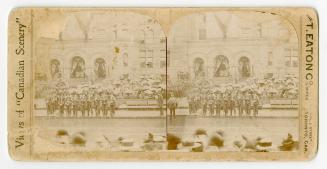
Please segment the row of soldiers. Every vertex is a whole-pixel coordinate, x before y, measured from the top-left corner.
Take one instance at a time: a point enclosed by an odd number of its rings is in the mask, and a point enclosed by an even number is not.
[[[113,117],[115,114],[116,104],[116,100],[114,96],[109,92],[97,93],[85,93],[81,94],[73,93],[71,94],[63,92],[61,93],[54,93],[47,98],[46,101],[47,115],[49,116],[56,115],[58,112],[60,117],[80,117],[78,116],[87,117],[91,117],[95,116],[98,117]]]
[[[202,109],[202,115],[205,116],[208,114],[210,116],[219,116],[222,114],[225,116],[258,116],[259,102],[259,97],[257,94],[248,92],[244,93],[231,94],[231,93],[226,92],[224,93],[206,93],[200,94],[196,96],[191,96],[188,98],[189,106],[189,114],[195,114]]]

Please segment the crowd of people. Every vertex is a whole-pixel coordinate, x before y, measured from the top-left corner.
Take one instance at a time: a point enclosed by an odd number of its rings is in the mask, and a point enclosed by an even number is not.
[[[297,98],[298,93],[297,88],[297,78],[291,77],[286,77],[283,79],[277,79],[271,78],[263,80],[251,79],[239,83],[215,84],[211,84],[208,80],[197,81],[193,86],[187,93],[189,93],[187,96],[188,100],[189,112],[191,114],[197,114],[200,110],[203,116],[209,115],[210,116],[218,116],[222,115],[227,116],[257,116],[261,105],[269,103],[271,99],[293,99]]]
[[[148,75],[148,76],[143,75],[137,78],[122,77],[112,82],[110,82],[106,85],[106,89],[108,89],[112,90],[115,96],[120,99],[154,99],[157,93],[161,92],[165,87],[165,83],[160,76],[152,76]]]
[[[190,114],[196,114],[200,109],[203,116],[222,116],[220,115],[229,116],[257,116],[259,108],[259,96],[253,92],[247,91],[245,92],[240,92],[232,93],[226,92],[222,93],[218,92],[214,93],[207,92],[205,93],[201,93],[198,95],[191,95],[188,97],[189,111]]]
[[[228,83],[216,84],[204,79],[193,82],[193,85],[185,90],[186,96],[181,96],[176,93],[179,92],[168,88],[167,109],[168,107],[171,117],[175,117],[175,111],[178,107],[179,98],[186,97],[188,101],[188,109],[190,115],[195,114],[199,114],[203,116],[224,116],[228,117],[235,116],[258,116],[261,105],[269,103],[269,99],[292,99],[297,98],[298,93],[297,89],[298,79],[290,76],[283,79],[268,78],[263,80],[251,79],[237,83]],[[149,76],[140,76],[139,78],[133,79],[126,77],[99,84],[82,84],[77,86],[67,86],[66,84],[58,85],[51,89],[47,89],[46,106],[48,116],[57,113],[61,116],[87,116],[97,116],[110,117],[114,116],[117,105],[117,100],[140,99],[153,99],[157,100],[160,113],[162,116],[164,103],[166,95],[165,85],[161,77]]]
[[[116,98],[112,93],[104,91],[103,92],[89,91],[84,92],[80,93],[74,92],[69,92],[66,90],[60,90],[56,89],[46,99],[46,103],[47,115],[50,116],[54,115],[61,117],[95,117],[112,117],[115,115],[116,103]]]

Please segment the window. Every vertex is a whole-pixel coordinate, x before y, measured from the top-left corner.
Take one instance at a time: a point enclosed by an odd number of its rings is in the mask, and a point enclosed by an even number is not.
[[[140,50],[140,57],[141,61],[140,66],[142,68],[153,68],[153,50]]]
[[[225,77],[229,76],[229,61],[227,57],[223,55],[217,55],[213,61],[215,63],[214,70],[214,77]]]
[[[71,68],[72,69],[71,72],[71,78],[84,78],[86,77],[85,70],[85,62],[83,58],[79,56],[74,56],[76,57],[73,57],[71,65],[72,65]]]
[[[56,59],[52,59],[54,60],[51,60],[50,65],[50,72],[53,79],[56,79],[61,77],[60,62],[60,61]]]
[[[290,67],[298,67],[298,50],[295,48],[286,48],[285,51],[285,66]]]
[[[105,60],[102,58],[98,58],[95,60],[94,71],[97,78],[105,78],[106,76],[106,67]]]

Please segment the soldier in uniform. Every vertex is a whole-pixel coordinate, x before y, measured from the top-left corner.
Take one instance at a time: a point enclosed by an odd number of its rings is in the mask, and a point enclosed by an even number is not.
[[[201,97],[202,96],[199,95],[195,96],[194,100],[193,104],[194,102],[194,107],[193,105],[194,109],[194,113],[197,113],[199,109],[201,109],[202,106],[201,101]]]
[[[100,100],[98,97],[95,99],[94,106],[96,114],[96,117],[99,117],[101,112],[101,105]]]
[[[59,103],[59,116],[62,117],[64,116],[65,105],[65,101],[64,98],[61,98],[60,102]]]
[[[243,113],[243,98],[241,94],[239,92],[237,95],[236,106],[238,110],[238,116],[241,117]]]
[[[259,103],[259,99],[257,95],[256,94],[252,94],[253,109],[253,116],[256,116],[254,117],[258,116],[258,111]]]
[[[52,110],[52,114],[55,114],[57,107],[58,109],[59,102],[59,98],[55,93],[54,96],[52,100],[52,106],[51,104]]]
[[[250,97],[248,93],[247,93],[245,97],[245,107],[244,105],[246,114],[248,116],[252,115],[249,113],[251,113],[250,110],[251,102],[250,101]]]
[[[51,114],[51,97],[47,97],[46,100],[46,106],[47,112],[47,116],[50,116]]]
[[[205,116],[206,116],[207,110],[207,99],[204,95],[202,98],[202,115]]]
[[[67,97],[67,99],[65,103],[66,115],[68,117],[70,117],[71,116],[72,102],[70,97]]]
[[[112,94],[110,97],[110,116],[113,117],[114,117],[115,113],[116,105],[116,100],[114,96]]]
[[[229,116],[228,115],[229,105],[229,102],[226,94],[225,94],[224,98],[224,102],[223,109],[224,107],[225,117]]]
[[[175,111],[178,106],[178,104],[176,98],[175,98],[173,93],[172,92],[171,96],[167,102],[167,105],[169,109],[170,113],[170,119],[175,118]]]
[[[218,94],[216,98],[215,103],[216,116],[220,116],[221,106],[222,108],[222,103],[223,97],[222,99],[222,94]]]
[[[87,98],[87,106],[86,110],[87,112],[87,116],[90,117],[93,115],[92,106],[92,97],[90,93],[89,94]]]
[[[78,95],[76,95],[74,96],[73,105],[73,116],[76,117],[77,117],[78,113],[78,108],[79,104],[78,99]]]
[[[104,117],[106,118],[108,115],[108,106],[109,108],[107,99],[103,98],[102,100],[101,98],[102,106],[101,104],[102,108],[103,116]]]
[[[82,117],[85,117],[86,110],[87,108],[87,104],[86,95],[82,94],[80,99],[81,107],[80,106],[81,110]]]
[[[213,116],[214,114],[214,100],[213,96],[210,96],[208,102],[208,104],[210,116]]]
[[[228,100],[229,106],[230,116],[233,116],[235,112],[235,102],[232,96],[230,95],[229,94]]]

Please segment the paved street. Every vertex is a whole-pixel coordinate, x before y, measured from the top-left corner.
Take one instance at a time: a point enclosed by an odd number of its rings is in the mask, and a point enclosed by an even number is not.
[[[183,139],[192,137],[195,130],[200,128],[206,130],[209,135],[218,130],[222,130],[225,134],[224,138],[226,141],[225,151],[233,150],[233,141],[237,140],[241,140],[241,134],[254,139],[256,136],[267,137],[273,141],[275,148],[287,135],[287,133],[291,133],[297,141],[298,137],[298,129],[299,123],[298,118],[294,116],[268,117],[267,116],[256,118],[240,118],[236,117],[230,118],[215,118],[195,116],[187,116],[180,114],[174,119],[166,121],[166,117],[150,116],[144,117],[141,116],[129,118],[121,112],[121,116],[112,119],[96,118],[51,118],[43,116],[36,117],[34,121],[36,127],[39,131],[55,133],[59,129],[64,129],[71,133],[82,131],[86,133],[89,140],[94,141],[102,139],[104,134],[111,139],[116,139],[119,137],[133,138],[137,142],[141,143],[146,138],[148,133],[152,133],[156,135],[165,135],[166,132],[175,134]],[[292,111],[288,111],[284,114],[297,113]],[[156,112],[142,112],[151,114]],[[139,113],[137,112],[129,112],[132,113]]]

